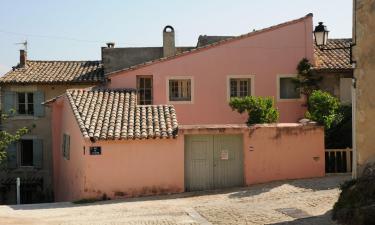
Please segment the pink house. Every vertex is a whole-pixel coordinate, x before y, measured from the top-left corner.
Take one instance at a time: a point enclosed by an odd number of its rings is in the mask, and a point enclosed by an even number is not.
[[[109,82],[103,87],[78,90],[68,90],[64,96],[48,101],[53,113],[54,187],[57,201],[73,200],[83,198],[99,197],[105,194],[111,198],[166,193],[171,193],[246,185],[274,180],[324,176],[324,133],[321,127],[295,123],[304,116],[305,109],[300,94],[296,92],[291,80],[296,74],[296,66],[302,58],[313,59],[312,14],[302,18],[236,37],[224,38],[220,41],[202,46],[177,54],[174,45],[174,29],[168,26],[164,31],[164,44],[169,56],[105,74]],[[247,116],[232,111],[228,105],[230,97],[247,95],[272,96],[280,113],[280,124],[246,127]]]

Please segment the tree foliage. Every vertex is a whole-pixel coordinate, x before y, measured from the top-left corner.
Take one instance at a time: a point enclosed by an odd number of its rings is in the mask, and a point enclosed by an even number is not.
[[[273,99],[269,97],[262,97],[248,96],[241,98],[236,97],[231,99],[229,104],[232,109],[242,114],[242,113],[247,112],[249,117],[247,123],[249,125],[267,123],[276,123],[279,117],[279,111],[274,107],[273,103]]]
[[[306,114],[307,118],[317,122],[318,123],[325,126],[326,129],[329,129],[339,118],[339,113],[340,103],[338,99],[327,92],[319,90],[314,90],[311,94],[308,100],[309,108]]]
[[[14,114],[14,110],[13,110],[8,114],[3,114],[1,113],[0,123],[1,127],[0,134],[0,164],[6,157],[6,150],[8,146],[14,142],[18,141],[21,137],[29,131],[29,129],[25,127],[19,129],[14,133],[13,134],[7,131],[2,129],[2,125],[6,119],[7,119]]]
[[[297,70],[298,74],[296,78],[293,80],[296,86],[296,89],[300,91],[302,93],[301,94],[305,95],[307,99],[308,99],[314,90],[318,90],[319,88],[319,83],[322,79],[322,77],[317,74],[313,69],[312,71],[313,65],[305,58],[303,58],[299,63],[297,66]]]

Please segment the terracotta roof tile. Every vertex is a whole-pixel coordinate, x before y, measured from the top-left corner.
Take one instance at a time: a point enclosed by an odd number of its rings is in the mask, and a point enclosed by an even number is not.
[[[175,108],[170,105],[137,105],[136,93],[135,90],[123,89],[118,89],[114,90],[108,89],[69,89],[66,93],[74,114],[82,133],[85,138],[93,138],[96,140],[109,140],[132,139],[167,138],[173,138],[177,136],[178,125]]]
[[[0,78],[0,83],[94,83],[104,81],[104,75],[102,63],[99,61],[41,61],[27,60],[25,67],[16,67],[10,71]]]
[[[352,65],[350,63],[350,45],[353,39],[329,39],[326,46],[323,47],[324,50],[322,50],[318,47],[314,45],[315,62],[316,64],[315,69],[320,70],[341,70],[352,69]],[[346,48],[344,49],[336,49],[338,48]]]

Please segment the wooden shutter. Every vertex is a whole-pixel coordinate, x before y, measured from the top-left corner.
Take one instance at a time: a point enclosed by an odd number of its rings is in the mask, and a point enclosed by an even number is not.
[[[45,112],[45,108],[42,104],[44,101],[44,92],[40,91],[35,91],[33,97],[34,95],[34,115],[38,117],[43,117]]]
[[[34,139],[33,142],[33,164],[35,168],[42,168],[43,158],[43,140],[41,139]]]
[[[7,168],[12,169],[18,168],[17,167],[17,144],[15,143],[11,143],[7,148]]]
[[[66,135],[66,139],[65,137],[66,142],[65,146],[66,150],[65,148],[66,154],[66,159],[69,160],[70,158],[70,135]]]
[[[2,112],[9,115],[11,110],[15,110],[15,105],[16,93],[14,92],[8,91],[4,91],[2,97]]]

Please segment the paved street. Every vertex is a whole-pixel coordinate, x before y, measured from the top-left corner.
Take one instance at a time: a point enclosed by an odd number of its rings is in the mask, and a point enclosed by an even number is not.
[[[278,182],[222,191],[215,191],[196,193],[186,193],[177,195],[108,201],[78,205],[70,203],[60,203],[14,206],[0,206],[0,225],[7,225],[43,225],[47,224],[76,225],[96,225],[135,224],[139,225],[196,224],[220,224],[224,225],[235,224],[285,224],[289,225],[304,224],[334,224],[330,219],[330,211],[339,194],[338,185],[345,180],[351,178],[347,176],[330,176],[330,177],[282,182]]]

